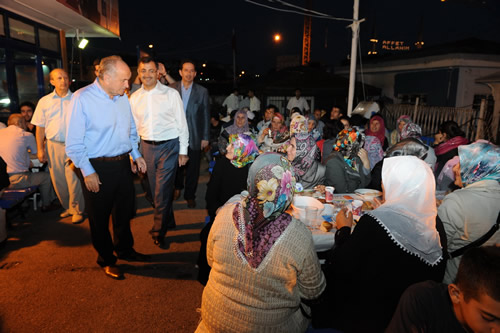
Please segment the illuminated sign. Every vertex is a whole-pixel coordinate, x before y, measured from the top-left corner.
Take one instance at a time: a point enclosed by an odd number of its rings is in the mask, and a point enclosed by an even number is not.
[[[383,40],[382,43],[382,48],[383,50],[398,51],[408,51],[410,50],[410,46],[404,45],[406,44],[402,41],[395,41]]]

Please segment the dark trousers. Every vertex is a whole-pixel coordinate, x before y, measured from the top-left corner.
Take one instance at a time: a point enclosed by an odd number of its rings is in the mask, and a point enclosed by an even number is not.
[[[133,238],[130,227],[130,220],[132,216],[132,208],[135,200],[134,195],[133,181],[129,158],[115,161],[102,161],[90,159],[90,161],[98,176],[101,182],[99,191],[95,193],[88,191],[80,171],[78,170],[79,177],[82,182],[82,188],[85,201],[85,205],[89,220],[92,243],[95,249],[98,253],[97,263],[102,267],[112,265],[116,263],[117,258],[113,253],[114,251],[118,255],[125,255],[133,250]],[[109,221],[110,215],[112,218],[112,224],[113,238],[109,230]]]
[[[154,236],[158,236],[163,237],[167,231],[167,226],[175,226],[175,221],[172,204],[173,200],[174,183],[178,164],[179,146],[179,140],[176,138],[159,145],[152,145],[143,141],[142,144],[143,155],[147,165],[147,173],[153,199],[155,204],[154,213],[154,221],[151,233]]]
[[[184,197],[186,200],[195,199],[198,182],[199,175],[200,171],[201,150],[193,150],[190,148],[188,148],[188,153],[189,161],[185,166],[178,168],[175,183],[175,189],[183,189],[185,186]]]

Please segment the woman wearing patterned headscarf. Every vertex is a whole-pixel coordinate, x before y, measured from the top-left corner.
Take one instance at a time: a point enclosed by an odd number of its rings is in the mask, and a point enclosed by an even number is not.
[[[308,133],[308,125],[307,120],[304,116],[300,115],[296,115],[298,116],[293,117],[290,123],[290,136],[301,133]]]
[[[462,188],[447,195],[438,209],[438,215],[444,226],[448,241],[448,251],[452,252],[476,240],[485,234],[495,224],[500,208],[500,147],[486,142],[474,142],[476,143],[458,146],[459,163],[453,169],[455,176],[455,184]],[[446,283],[451,283],[455,277],[461,257],[457,257],[448,260],[444,281]],[[500,233],[498,229],[484,245],[500,243]]]
[[[399,156],[385,159],[382,174],[384,202],[374,210],[366,213],[359,220],[355,228],[351,230],[353,222],[352,215],[344,209],[336,216],[337,230],[335,237],[335,247],[330,251],[326,273],[328,287],[323,298],[331,303],[320,307],[328,312],[323,318],[331,322],[320,326],[329,326],[344,332],[383,332],[391,318],[401,295],[407,287],[415,283],[428,280],[440,282],[444,274],[445,262],[436,223],[436,209],[434,175],[428,165],[414,156]]]
[[[207,259],[212,268],[209,280],[203,292],[201,310],[202,319],[196,332],[305,332],[308,326],[308,321],[303,312],[309,310],[300,300],[317,298],[325,288],[325,282],[312,241],[311,233],[303,223],[293,218],[286,211],[292,202],[295,180],[292,166],[285,157],[275,153],[267,153],[258,157],[250,168],[248,179],[248,195],[235,203],[228,203],[219,211],[209,236],[207,247]]]
[[[248,171],[251,164],[258,155],[258,150],[256,144],[250,136],[243,134],[234,134],[229,136],[229,143],[226,149],[227,152],[225,156],[217,160],[207,186],[207,190],[205,198],[210,221],[203,229],[200,234],[201,242],[200,254],[198,260],[199,271],[198,280],[205,286],[210,270],[206,260],[206,241],[212,224],[215,218],[217,210],[227,202],[231,197],[244,191],[247,187],[247,181]]]
[[[258,137],[258,141],[259,147],[262,151],[266,152],[273,151],[277,151],[289,138],[289,133],[285,124],[285,120],[281,114],[277,112],[272,118],[269,127],[262,130]]]
[[[319,162],[320,154],[319,148],[318,148],[314,139],[311,134],[298,134],[291,138],[290,143],[287,149],[287,157],[294,169],[297,181],[301,183],[304,189],[313,189],[316,185],[323,184],[326,167]]]
[[[393,130],[390,135],[390,144],[391,146],[399,142],[402,138],[401,139],[401,134],[405,125],[409,123],[413,123],[410,116],[406,115],[402,115],[397,119],[396,124],[396,129]]]
[[[246,110],[241,110],[237,111],[234,117],[233,124],[229,126],[225,129],[229,135],[236,134],[242,134],[246,133],[247,135],[249,131],[250,131],[248,121],[248,115]]]
[[[364,134],[354,129],[342,130],[337,136],[336,142],[334,145],[333,151],[326,160],[325,185],[335,187],[335,193],[352,193],[356,189],[365,187],[370,181],[370,164],[366,150],[362,148],[364,143]]]

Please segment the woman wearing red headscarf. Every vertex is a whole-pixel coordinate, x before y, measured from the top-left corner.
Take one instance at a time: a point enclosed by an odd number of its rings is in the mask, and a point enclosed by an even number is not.
[[[371,117],[369,124],[369,128],[365,131],[365,135],[368,136],[372,136],[377,137],[381,144],[384,151],[388,148],[388,142],[385,136],[385,125],[384,121],[382,117],[378,115],[375,115]]]

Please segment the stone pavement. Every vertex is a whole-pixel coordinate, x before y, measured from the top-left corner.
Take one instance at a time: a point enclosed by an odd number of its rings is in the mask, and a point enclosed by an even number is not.
[[[118,264],[125,272],[125,280],[118,281],[107,278],[95,262],[97,256],[90,242],[88,220],[78,225],[73,225],[70,218],[59,218],[60,211],[45,213],[30,208],[24,221],[19,217],[14,218],[6,246],[0,250],[0,332],[194,332],[199,320],[199,311],[203,287],[196,281],[197,271],[195,266],[200,244],[199,234],[207,214],[204,198],[209,175],[206,169],[206,162],[202,166],[195,209],[188,209],[186,201],[178,200],[174,204],[177,228],[168,232],[166,240],[170,248],[163,250],[154,245],[148,232],[152,226],[153,211],[136,180],[138,215],[131,221],[135,244],[135,249],[139,252],[152,255],[152,261],[145,263],[128,262],[119,260]]]

